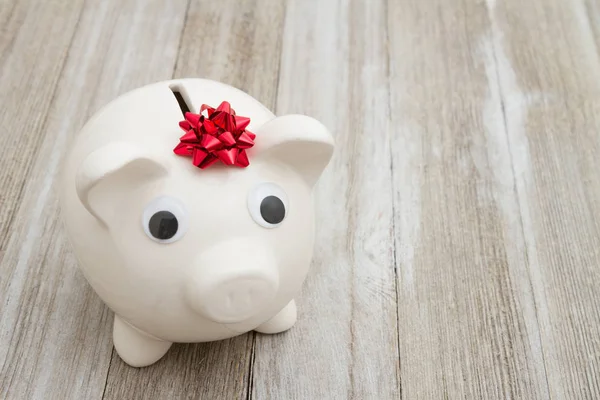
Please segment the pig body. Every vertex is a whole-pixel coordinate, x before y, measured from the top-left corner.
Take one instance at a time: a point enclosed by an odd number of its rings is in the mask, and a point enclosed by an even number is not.
[[[103,108],[86,124],[67,156],[62,177],[61,206],[67,232],[84,275],[96,292],[115,313],[113,337],[117,353],[132,366],[150,365],[163,356],[173,342],[202,342],[228,338],[254,329],[266,333],[275,333],[290,328],[296,320],[295,298],[309,269],[314,239],[312,187],[331,157],[334,142],[325,127],[311,118],[297,115],[276,117],[256,100],[237,89],[209,80],[185,79],[157,83],[127,93]],[[237,114],[252,119],[247,129],[256,134],[255,145],[247,151],[251,164],[246,168],[216,164],[202,170],[193,165],[190,158],[174,155],[173,150],[182,133],[178,124],[184,117],[174,93],[180,93],[192,112],[198,113],[202,104],[215,106],[227,100]]]

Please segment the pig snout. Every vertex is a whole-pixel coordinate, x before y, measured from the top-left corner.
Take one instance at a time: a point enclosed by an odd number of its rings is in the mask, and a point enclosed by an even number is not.
[[[246,320],[259,312],[272,301],[277,293],[279,282],[278,272],[274,256],[266,247],[249,239],[236,239],[223,242],[201,253],[193,267],[192,276],[187,285],[187,300],[192,309],[201,315],[217,323],[236,323]]]

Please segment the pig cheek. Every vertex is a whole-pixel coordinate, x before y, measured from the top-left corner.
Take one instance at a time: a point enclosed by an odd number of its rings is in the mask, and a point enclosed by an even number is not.
[[[305,196],[303,197],[298,197],[298,201],[289,202],[293,205],[307,205],[293,208],[291,207],[284,223],[279,227],[272,230],[277,240],[273,245],[276,250],[280,273],[280,279],[287,284],[282,286],[292,287],[297,291],[309,272],[314,243],[314,219],[312,210],[310,197]]]
[[[157,243],[148,238],[144,230],[138,215],[138,218],[124,218],[111,227],[110,231],[115,247],[120,259],[123,261],[123,277],[138,284],[151,285],[158,283],[169,277],[176,262],[176,248],[178,243],[166,244]]]

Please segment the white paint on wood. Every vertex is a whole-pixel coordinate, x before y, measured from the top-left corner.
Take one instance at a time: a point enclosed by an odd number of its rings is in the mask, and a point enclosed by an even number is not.
[[[298,303],[299,317],[296,327],[284,335],[275,337],[258,336],[253,374],[254,395],[258,398],[394,398],[399,397],[393,238],[391,171],[389,145],[389,87],[387,71],[385,10],[382,5],[357,1],[344,2],[290,1],[287,8],[277,113],[306,113],[323,121],[332,131],[336,139],[336,153],[316,190],[318,234],[313,269]]]
[[[600,109],[599,6],[591,0],[492,0],[469,2],[455,0],[351,1],[167,1],[22,1],[0,1],[0,148],[0,376],[0,397],[5,398],[308,398],[597,398],[600,394],[600,273],[600,225],[596,210],[600,206],[599,141]],[[112,354],[111,314],[81,277],[60,226],[54,189],[58,163],[66,145],[92,113],[121,93],[152,81],[174,76],[215,78],[243,89],[280,113],[302,112],[319,118],[335,133],[339,149],[316,190],[319,228],[313,271],[298,302],[299,322],[289,333],[273,336],[252,334],[217,343],[174,346],[165,359],[148,369],[131,369]]]
[[[556,304],[567,301],[570,283],[565,279],[556,287],[552,280],[559,256],[550,256],[558,243],[550,245],[544,234],[550,224],[557,226],[551,219],[558,218],[565,232],[571,222],[569,218],[560,217],[562,207],[550,206],[563,192],[572,199],[574,207],[569,210],[577,210],[580,196],[576,187],[564,190],[564,185],[572,186],[560,177],[584,149],[569,151],[571,133],[582,139],[586,137],[577,116],[578,112],[568,111],[570,121],[565,127],[565,111],[579,103],[574,96],[584,96],[593,101],[593,97],[583,93],[597,93],[597,78],[592,78],[580,91],[576,89],[580,75],[585,80],[597,74],[598,59],[592,34],[589,24],[589,16],[583,2],[547,2],[547,13],[539,14],[528,7],[523,7],[520,15],[525,26],[536,21],[527,36],[516,36],[508,21],[514,10],[522,7],[511,1],[490,8],[495,53],[498,61],[499,84],[505,106],[507,138],[511,154],[525,248],[520,250],[526,257],[539,329],[539,340],[532,341],[532,347],[543,355],[544,369],[539,368],[538,375],[545,376],[548,395],[554,398],[570,398],[599,389],[591,385],[586,388],[578,375],[586,368],[577,362],[579,371],[571,370],[569,377],[565,376],[565,361],[570,364],[577,356],[572,354],[566,361],[562,350],[565,333],[559,321],[564,318]],[[585,268],[575,262],[562,264],[559,269],[570,268],[566,275],[579,276]],[[589,253],[583,242],[573,238],[568,246],[584,257]],[[542,28],[557,17],[564,21],[560,24],[552,24],[557,32],[556,37],[548,36]],[[552,176],[553,186],[545,187],[543,180],[547,170]],[[576,329],[578,323],[569,316],[570,321],[567,330]],[[515,57],[524,49],[529,49],[529,57]],[[558,160],[558,170],[551,172],[553,160]],[[576,186],[580,178],[573,174],[571,180]],[[584,309],[590,304],[578,303],[577,309]],[[563,141],[564,146],[554,147],[557,139]],[[569,45],[565,46],[562,38],[571,38]],[[545,153],[539,153],[539,147],[546,147]],[[564,298],[557,299],[557,290],[561,293]],[[579,224],[576,230],[585,229],[584,225]],[[506,215],[516,215],[513,209]],[[560,133],[552,131],[559,126]],[[540,40],[550,39],[552,44]],[[569,347],[577,345],[571,340]],[[578,388],[573,392],[572,384]],[[549,68],[544,67],[550,62]]]
[[[524,134],[529,104],[533,101],[541,101],[540,96],[532,96],[524,93],[519,89],[515,72],[503,49],[501,34],[496,21],[494,0],[488,0],[488,8],[491,25],[489,34],[482,40],[482,50],[490,93],[485,105],[483,118],[486,128],[488,144],[488,157],[496,167],[492,169],[493,179],[499,186],[495,194],[497,203],[503,216],[507,236],[513,239],[506,248],[510,270],[513,275],[513,281],[521,284],[516,295],[525,297],[525,301],[518,302],[522,308],[524,322],[527,327],[528,344],[531,348],[533,359],[532,366],[543,397],[548,397],[547,373],[544,359],[547,355],[542,347],[539,324],[547,324],[547,309],[542,288],[535,244],[535,240],[528,217],[527,199],[519,196],[515,175],[526,179],[531,177],[530,162],[527,150],[527,139]],[[512,133],[510,140],[508,132]]]
[[[128,89],[155,79],[161,75],[163,79],[170,77],[176,50],[170,50],[171,58],[147,62],[150,54],[165,54],[161,47],[176,48],[186,7],[174,8],[170,2],[153,2],[153,7],[145,9],[151,20],[167,11],[171,17],[163,21],[170,27],[163,32],[156,24],[148,25],[141,19],[139,24],[146,27],[141,36],[136,35],[138,27],[130,25],[132,12],[139,13],[148,2],[139,1],[137,10],[121,2],[104,2],[100,5],[86,4],[76,28],[74,20],[71,44],[67,43],[60,49],[59,54],[68,54],[46,115],[41,116],[44,120],[37,130],[23,133],[38,143],[36,148],[18,148],[24,144],[15,141],[14,153],[32,165],[14,220],[2,264],[3,272],[19,279],[12,278],[10,289],[1,293],[4,299],[1,320],[3,361],[0,383],[1,398],[102,398],[112,352],[109,313],[85,283],[65,242],[54,190],[59,164],[67,145],[89,116],[94,102],[102,103],[117,95],[111,73],[116,71],[104,69],[111,59],[128,60],[129,69],[147,68],[145,73],[135,72],[138,78],[127,81]],[[111,45],[111,39],[121,43],[128,32],[137,39],[130,50]],[[110,36],[120,15],[123,32],[115,37]],[[108,97],[99,99],[97,87],[103,89]],[[153,42],[140,45],[154,31]],[[46,40],[40,40],[39,47],[47,46]],[[36,99],[30,92],[28,99]],[[108,86],[113,92],[106,92]]]
[[[422,145],[420,141],[410,140],[405,132],[412,132],[419,136],[424,134],[418,125],[400,121],[393,129],[398,131],[396,138],[398,147],[403,149],[402,156],[395,158],[392,171],[393,181],[393,186],[398,192],[397,201],[395,205],[396,224],[394,229],[399,238],[396,244],[396,266],[402,275],[400,280],[405,291],[410,292],[414,290],[415,269],[414,260],[416,251],[418,251],[421,220],[420,194],[421,190],[420,174],[415,174],[414,170],[421,171],[424,166],[421,161]]]

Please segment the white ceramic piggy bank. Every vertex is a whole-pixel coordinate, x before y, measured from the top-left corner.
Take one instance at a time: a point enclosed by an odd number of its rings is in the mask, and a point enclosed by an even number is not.
[[[147,366],[159,360],[174,342],[199,342],[223,339],[254,330],[265,333],[276,333],[289,329],[296,321],[296,307],[294,301],[308,272],[314,241],[312,187],[329,161],[333,151],[333,140],[326,128],[314,119],[298,115],[276,117],[255,99],[232,87],[211,80],[183,79],[152,84],[125,94],[103,108],[86,124],[67,156],[62,178],[61,207],[67,231],[84,274],[95,291],[115,313],[113,336],[115,348],[123,360],[133,366]]]

